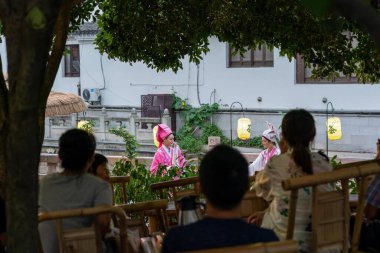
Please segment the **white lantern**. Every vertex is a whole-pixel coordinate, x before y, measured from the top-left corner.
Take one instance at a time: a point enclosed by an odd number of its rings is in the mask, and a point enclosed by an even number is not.
[[[240,118],[238,121],[237,132],[238,138],[242,140],[246,140],[250,138],[250,134],[251,120],[248,118]]]
[[[327,121],[327,127],[328,139],[331,140],[340,140],[342,137],[341,121],[340,120],[338,117],[329,117]]]

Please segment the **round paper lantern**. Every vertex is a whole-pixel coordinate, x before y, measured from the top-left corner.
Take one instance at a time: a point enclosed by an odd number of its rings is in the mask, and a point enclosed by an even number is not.
[[[327,123],[327,127],[328,139],[331,140],[340,140],[342,137],[341,121],[340,120],[338,117],[329,117]]]
[[[158,147],[159,145],[159,143],[157,139],[156,138],[157,131],[158,129],[158,125],[156,125],[153,129],[153,138],[155,146]]]
[[[250,132],[251,120],[248,118],[240,118],[238,121],[237,132],[238,138],[242,140],[246,140],[250,138]]]

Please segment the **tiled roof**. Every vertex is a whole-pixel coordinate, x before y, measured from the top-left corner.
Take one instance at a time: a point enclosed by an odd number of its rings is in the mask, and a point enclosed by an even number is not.
[[[98,28],[97,23],[92,22],[88,22],[83,24],[82,24],[77,31],[73,32],[72,31],[72,35],[96,35],[98,31]]]

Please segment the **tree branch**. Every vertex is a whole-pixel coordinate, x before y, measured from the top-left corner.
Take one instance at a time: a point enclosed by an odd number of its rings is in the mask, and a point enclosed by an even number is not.
[[[70,13],[73,7],[73,0],[66,0],[62,2],[62,7],[60,9],[54,30],[54,34],[53,43],[50,56],[49,57],[46,69],[44,84],[43,91],[43,95],[44,101],[46,101],[54,82],[60,63],[65,47],[69,29],[70,19]]]
[[[349,20],[357,23],[367,30],[376,43],[378,48],[380,48],[380,17],[375,10],[371,5],[367,4],[360,0],[334,0],[332,5],[333,9]]]

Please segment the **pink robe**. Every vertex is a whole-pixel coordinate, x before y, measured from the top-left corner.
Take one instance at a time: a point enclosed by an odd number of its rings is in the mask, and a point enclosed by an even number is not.
[[[178,146],[174,147],[176,148],[170,147],[170,156],[168,153],[165,149],[164,146],[160,146],[162,147],[158,148],[154,156],[151,166],[150,170],[151,174],[156,174],[158,167],[159,164],[166,166],[174,166],[174,165],[182,168],[184,166],[185,160],[184,156],[183,156],[179,147]]]

